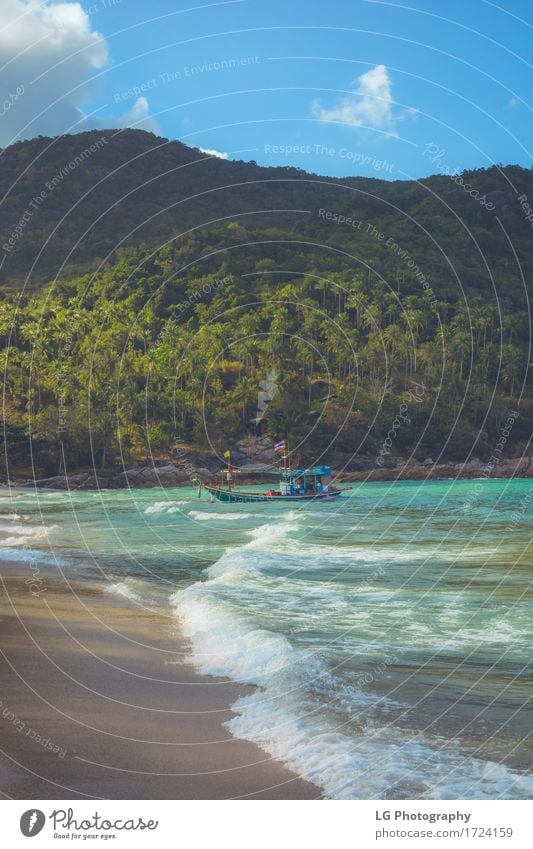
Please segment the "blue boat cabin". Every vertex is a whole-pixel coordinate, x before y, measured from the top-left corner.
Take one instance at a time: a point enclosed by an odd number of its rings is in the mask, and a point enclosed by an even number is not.
[[[292,470],[285,476],[280,483],[280,493],[286,495],[294,495],[317,494],[328,491],[328,488],[331,481],[331,468],[326,466],[318,466],[309,468],[297,468]]]

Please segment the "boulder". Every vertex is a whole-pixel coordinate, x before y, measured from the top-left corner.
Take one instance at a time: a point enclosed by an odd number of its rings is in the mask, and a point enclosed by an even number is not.
[[[199,467],[197,468],[196,469],[196,474],[202,477],[210,478],[213,477],[213,473],[208,469],[204,467]]]
[[[233,461],[240,465],[247,463],[268,463],[272,461],[277,454],[273,449],[271,440],[266,436],[258,437],[248,436],[236,444],[236,450],[232,451],[232,457]]]
[[[248,464],[241,466],[238,471],[241,473],[252,473],[271,472],[273,467],[270,464],[258,463],[248,463]]]
[[[160,467],[148,467],[129,469],[112,478],[110,482],[112,486],[149,487],[164,486],[169,487],[178,485],[190,481],[191,475],[189,471],[182,467],[177,467],[171,464]]]
[[[155,486],[171,486],[183,483],[191,479],[191,473],[182,468],[171,465],[167,465],[159,468],[156,467],[149,470],[144,470],[143,481],[149,482]]]
[[[58,488],[63,489],[67,488],[67,478],[64,476],[54,476],[46,479],[36,480],[34,483],[35,486],[41,488]]]
[[[73,475],[68,475],[68,481],[69,485],[74,485],[74,486],[82,484],[88,481],[93,475],[87,472],[79,473]]]
[[[403,462],[401,458],[391,458],[390,455],[384,455],[382,463],[378,463],[376,456],[365,454],[359,454],[352,457],[346,462],[341,461],[333,465],[336,470],[344,469],[344,473],[369,471],[390,466],[395,466],[399,463]]]
[[[497,468],[503,471],[509,472],[516,475],[525,472],[530,466],[532,460],[528,457],[523,457],[519,458],[514,458],[503,460],[499,463]]]
[[[125,478],[125,481],[131,484],[136,485],[141,485],[143,478],[144,480],[145,473],[151,470],[142,468],[140,469],[137,468],[135,469],[126,470],[116,477],[121,478]]]

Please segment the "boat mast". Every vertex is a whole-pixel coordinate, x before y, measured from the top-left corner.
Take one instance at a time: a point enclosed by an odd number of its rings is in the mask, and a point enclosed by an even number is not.
[[[285,440],[285,444],[283,449],[282,458],[281,470],[284,477],[288,477],[290,474],[290,463],[287,440]]]
[[[227,450],[224,454],[224,457],[227,458],[227,465],[226,478],[227,488],[230,492],[234,483],[232,474],[231,457],[231,452]]]

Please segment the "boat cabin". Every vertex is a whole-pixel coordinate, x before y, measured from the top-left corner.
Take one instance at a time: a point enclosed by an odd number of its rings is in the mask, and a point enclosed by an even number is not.
[[[280,482],[280,494],[287,495],[310,495],[328,492],[328,488],[331,481],[331,468],[326,466],[318,466],[309,468],[296,468],[287,473]]]

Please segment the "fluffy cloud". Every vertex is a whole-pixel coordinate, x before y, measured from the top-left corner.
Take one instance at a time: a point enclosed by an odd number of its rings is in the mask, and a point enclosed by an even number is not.
[[[353,126],[369,128],[383,131],[393,134],[396,123],[403,116],[394,113],[393,106],[394,102],[391,91],[391,82],[386,65],[380,64],[357,78],[352,82],[353,92],[341,98],[338,103],[329,109],[323,108],[318,100],[313,101],[312,106],[313,114],[324,122],[338,122]]]
[[[135,129],[140,129],[160,135],[160,128],[156,120],[150,116],[149,107],[149,103],[146,97],[140,96],[135,102],[132,108],[122,116],[113,116],[99,119],[93,116],[85,116],[80,128],[87,129],[94,128],[98,129],[125,128],[129,127]]]
[[[108,46],[104,37],[92,29],[88,15],[79,2],[58,2],[47,0],[0,0],[0,143],[2,147],[20,139],[33,137],[40,134],[53,135],[98,127],[118,127],[134,125],[155,131],[156,123],[148,116],[149,108],[145,98],[140,98],[129,113],[121,117],[105,120],[85,115],[82,107],[101,92],[100,84],[94,81],[94,74],[106,67],[108,60]]]
[[[229,156],[227,152],[222,152],[215,149],[208,149],[200,147],[199,150],[203,153],[207,155],[226,160],[228,160]]]
[[[108,60],[107,44],[100,34],[91,30],[88,16],[79,4],[66,2],[53,3],[30,0],[2,0],[0,7],[0,64],[3,68],[0,85],[0,98],[3,104],[13,103],[4,113],[0,125],[0,145],[6,145],[18,138],[26,138],[40,134],[51,135],[63,132],[80,121],[79,105],[90,97],[90,78],[94,71],[103,68]],[[13,101],[16,92],[21,94]]]

